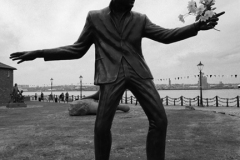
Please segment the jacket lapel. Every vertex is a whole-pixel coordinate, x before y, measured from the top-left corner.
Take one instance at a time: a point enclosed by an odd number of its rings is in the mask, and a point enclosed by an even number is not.
[[[103,14],[101,14],[100,18],[106,29],[106,31],[107,29],[109,33],[110,32],[112,36],[118,36],[116,37],[120,38],[120,35],[117,31],[117,29],[114,23],[110,14],[111,13],[109,7],[108,7],[103,10]]]
[[[108,7],[103,10],[103,13],[100,18],[105,27],[108,31],[109,32],[113,35],[111,36],[118,36],[118,38],[122,38],[121,37],[122,34],[122,37],[126,37],[131,29],[134,23],[132,22],[133,18],[133,13],[130,11],[129,15],[126,18],[124,22],[123,27],[121,32],[121,35],[119,34],[117,30],[117,28],[111,16],[111,12],[109,7]]]
[[[126,28],[131,21],[132,19],[132,15],[133,17],[131,10],[128,16],[127,16],[124,22],[124,24],[122,30],[122,36],[127,29]]]
[[[131,30],[134,25],[133,13],[131,11],[129,16],[127,16],[127,18],[125,20],[123,27],[122,34],[122,38],[128,37],[127,36]]]

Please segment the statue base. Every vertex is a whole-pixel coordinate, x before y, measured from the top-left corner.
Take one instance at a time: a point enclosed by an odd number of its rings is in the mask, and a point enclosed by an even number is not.
[[[26,107],[28,106],[24,103],[9,103],[5,106],[8,108],[19,108]]]

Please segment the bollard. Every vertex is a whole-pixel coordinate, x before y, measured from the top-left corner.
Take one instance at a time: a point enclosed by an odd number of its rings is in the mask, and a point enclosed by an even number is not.
[[[183,106],[183,96],[180,97],[181,101],[181,106]]]
[[[239,96],[235,97],[237,98],[237,107],[239,107]]]
[[[201,97],[197,96],[197,100],[198,102],[197,101],[199,107],[199,104],[200,106],[199,99]]]
[[[216,96],[216,107],[218,107],[218,96]]]
[[[168,96],[166,96],[166,106],[168,106]]]

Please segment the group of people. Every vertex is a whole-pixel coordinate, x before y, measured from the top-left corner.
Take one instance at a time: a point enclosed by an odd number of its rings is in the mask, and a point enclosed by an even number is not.
[[[69,100],[69,93],[67,91],[65,94],[65,100],[64,97],[64,93],[61,93],[59,97],[60,101],[64,101],[64,100],[68,102]]]
[[[61,101],[65,101],[68,102],[69,100],[69,94],[67,91],[64,96],[64,93],[61,93],[59,97],[60,102]],[[35,100],[37,100],[37,97],[39,101],[44,101],[44,94],[45,93],[41,92],[39,99],[37,94],[36,92],[34,98],[35,96]],[[54,95],[50,94],[49,96],[49,100],[55,100],[56,103],[58,101],[58,97]]]

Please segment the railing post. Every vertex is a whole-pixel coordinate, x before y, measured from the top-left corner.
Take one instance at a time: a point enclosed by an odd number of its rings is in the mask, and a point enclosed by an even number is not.
[[[74,101],[74,96],[72,94],[72,101]]]
[[[237,107],[239,107],[239,96],[237,96]]]
[[[166,96],[166,106],[168,106],[168,96]]]
[[[227,102],[227,107],[229,107],[228,100],[230,99],[227,98],[226,104]]]
[[[199,107],[199,98],[201,97],[197,96],[197,102],[198,100],[197,104]]]
[[[132,97],[134,96],[131,96],[131,105],[132,103]]]
[[[181,106],[183,106],[183,96],[180,97],[181,101]]]
[[[207,104],[207,108],[208,106],[208,98],[206,98]]]
[[[218,96],[216,96],[216,107],[218,107]]]
[[[191,106],[191,97],[189,100],[189,106]]]
[[[125,96],[125,104],[128,104],[127,100],[127,96]]]
[[[174,107],[175,105],[175,101],[176,99],[174,97]]]

